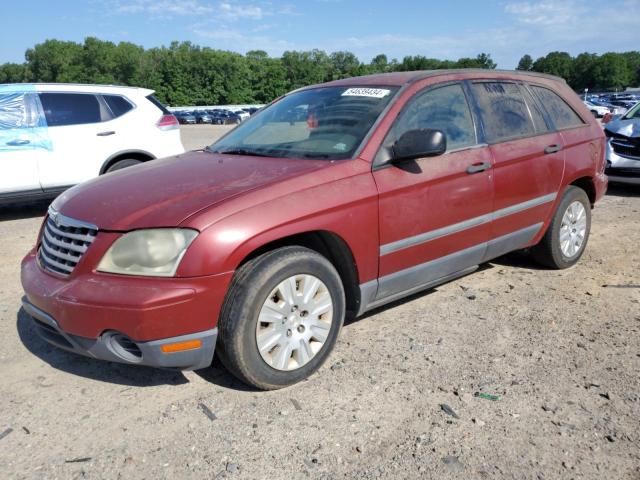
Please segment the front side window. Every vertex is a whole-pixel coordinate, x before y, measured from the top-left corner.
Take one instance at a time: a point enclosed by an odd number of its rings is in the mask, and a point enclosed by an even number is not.
[[[67,93],[39,93],[40,98],[48,126],[53,127],[60,126],[97,123],[103,120],[102,108],[96,96],[91,94]]]
[[[322,87],[291,93],[248,119],[206,150],[218,153],[262,156],[334,160],[350,158],[353,156],[380,115],[397,91],[397,87]]]
[[[484,128],[485,135],[487,142],[494,143],[513,138],[536,134],[536,130],[527,105],[519,85],[506,82],[478,82],[471,85],[477,101]]]
[[[434,88],[418,94],[410,100],[398,117],[390,133],[385,141],[385,146],[389,146],[409,130],[428,129],[440,130],[445,134],[447,143],[447,151],[467,147],[476,144],[476,134],[470,110],[461,84],[452,84]]]
[[[585,124],[578,115],[559,95],[547,88],[534,85],[530,87],[540,100],[540,101],[549,114],[557,129],[577,127]]]

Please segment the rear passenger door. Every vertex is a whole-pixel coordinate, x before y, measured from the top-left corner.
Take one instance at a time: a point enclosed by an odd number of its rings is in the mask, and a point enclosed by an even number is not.
[[[491,172],[491,155],[486,145],[479,144],[473,118],[464,88],[460,82],[429,87],[409,99],[385,138],[374,163],[374,177],[379,193],[379,223],[380,247],[378,299],[391,298],[395,295],[411,291],[479,263],[484,255],[489,234],[489,217],[491,213],[493,192]],[[446,154],[396,164],[390,163],[393,143],[405,132],[416,129],[435,129],[443,131],[447,140]]]
[[[540,230],[549,215],[560,186],[564,170],[563,138],[551,129],[539,108],[524,85],[514,82],[493,80],[472,82],[471,88],[482,123],[484,138],[492,152],[494,165],[493,172],[494,204],[488,248],[484,260],[488,260],[528,244]]]
[[[114,145],[113,130],[103,123],[111,118],[111,114],[105,102],[96,95],[91,93],[41,92],[39,96],[49,129],[49,133],[53,146],[53,156],[39,165],[40,181],[43,188],[48,188],[73,185],[97,176],[103,163],[113,151]]]

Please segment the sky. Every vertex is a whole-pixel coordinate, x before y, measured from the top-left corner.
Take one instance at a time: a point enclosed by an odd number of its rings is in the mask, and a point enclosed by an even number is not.
[[[199,45],[240,52],[261,49],[276,57],[286,50],[306,50],[317,48],[327,51],[349,50],[366,62],[379,53],[386,53],[389,59],[412,55],[455,60],[461,57],[473,57],[482,52],[489,53],[500,68],[514,69],[523,54],[529,53],[534,59],[551,51],[566,51],[573,55],[584,52],[597,53],[640,50],[640,0],[556,0],[534,1],[448,0],[431,1],[423,0],[368,1],[345,0],[181,0],[31,0],[14,3],[6,10],[0,36],[0,62],[23,62],[25,50],[47,39],[81,41],[88,35],[115,42],[129,41],[147,48],[169,44],[172,40],[189,41]]]

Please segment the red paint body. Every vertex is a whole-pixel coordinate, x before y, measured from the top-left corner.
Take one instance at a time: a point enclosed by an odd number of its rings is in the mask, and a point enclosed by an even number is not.
[[[329,231],[342,239],[354,257],[359,285],[535,224],[545,224],[530,244],[539,242],[567,185],[579,181],[589,186],[593,203],[607,190],[604,169],[604,135],[596,120],[565,83],[548,77],[488,71],[446,72],[415,80],[419,71],[341,80],[331,85],[405,85],[366,140],[357,159],[333,161],[245,157],[195,152],[103,176],[65,192],[53,204],[64,215],[98,225],[101,232],[68,279],[41,269],[35,258],[36,247],[23,259],[22,280],[29,302],[56,318],[65,331],[94,339],[107,330],[117,330],[138,341],[166,338],[214,328],[233,272],[252,253],[271,242],[303,232]],[[417,160],[422,172],[414,175],[395,167],[372,170],[373,160],[387,131],[406,102],[419,91],[437,83],[475,79],[499,79],[520,81],[524,79],[554,89],[582,116],[585,126]],[[96,265],[113,242],[124,232],[147,227],[191,227],[201,232],[186,252],[174,278],[149,278],[99,273]],[[463,221],[555,192],[557,200],[424,243],[380,256],[380,246]],[[491,162],[492,168],[473,176],[465,173],[468,166],[477,162]],[[543,155],[545,146],[560,143],[564,148],[556,154]]]

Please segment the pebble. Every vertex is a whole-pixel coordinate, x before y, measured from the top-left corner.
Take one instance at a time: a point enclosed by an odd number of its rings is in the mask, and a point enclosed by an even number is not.
[[[238,469],[238,465],[234,463],[228,463],[226,466],[226,471],[230,473],[235,473]]]

